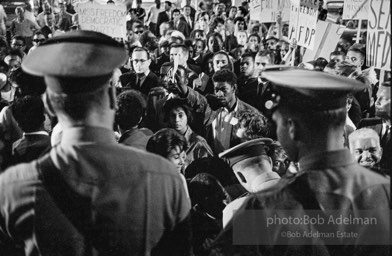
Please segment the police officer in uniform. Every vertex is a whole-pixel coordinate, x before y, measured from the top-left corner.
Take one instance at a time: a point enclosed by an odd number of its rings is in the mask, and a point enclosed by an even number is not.
[[[384,177],[359,166],[343,145],[343,131],[346,115],[346,96],[348,92],[363,89],[364,85],[352,80],[322,72],[294,69],[264,71],[262,76],[272,83],[276,96],[270,104],[273,119],[277,126],[277,137],[291,160],[299,163],[300,171],[294,179],[282,179],[273,189],[252,195],[237,212],[213,245],[213,253],[224,255],[389,255],[390,235],[390,181]],[[366,222],[373,218],[374,223]],[[306,221],[312,218],[312,222]]]
[[[61,142],[47,154],[33,162],[12,167],[0,175],[0,255],[71,255],[75,256],[90,255],[188,255],[190,251],[190,239],[189,219],[190,205],[180,176],[173,166],[163,158],[116,143],[112,129],[116,105],[114,90],[109,83],[113,70],[123,64],[127,57],[125,49],[113,39],[100,33],[89,31],[72,31],[52,38],[40,46],[25,59],[22,65],[23,69],[31,74],[44,76],[47,86],[44,101],[49,111],[56,115],[63,130]]]

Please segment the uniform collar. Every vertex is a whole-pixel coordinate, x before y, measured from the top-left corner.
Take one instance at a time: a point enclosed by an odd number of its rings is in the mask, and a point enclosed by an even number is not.
[[[114,136],[114,132],[105,128],[98,127],[84,126],[79,126],[75,127],[64,129],[62,134],[61,145],[69,145],[82,143],[87,142],[101,143],[108,144],[117,144]]]
[[[324,152],[307,156],[300,159],[299,164],[300,170],[303,171],[318,169],[338,167],[349,165],[355,163],[355,161],[350,153],[347,149],[340,150]]]

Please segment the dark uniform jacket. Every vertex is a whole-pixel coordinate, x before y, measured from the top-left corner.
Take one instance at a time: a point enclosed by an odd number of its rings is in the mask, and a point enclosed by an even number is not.
[[[223,255],[362,255],[389,255],[390,233],[390,181],[382,176],[358,165],[347,150],[339,150],[303,157],[299,163],[301,171],[294,179],[284,179],[273,189],[253,195],[247,200],[217,239],[213,247],[217,251],[223,252]],[[363,224],[366,218],[376,218],[369,224]],[[339,222],[339,218],[348,218],[345,224]],[[362,223],[353,221],[353,217],[361,218]],[[316,218],[311,222],[304,219]],[[291,217],[291,224],[287,221]],[[349,238],[350,231],[353,235]]]
[[[188,255],[190,251],[190,223],[187,217],[190,213],[190,204],[180,175],[168,161],[158,156],[118,144],[111,130],[95,127],[74,127],[63,131],[61,144],[52,149],[47,155],[37,161],[12,167],[0,175],[0,251],[3,256],[24,255],[28,256],[39,255],[70,255],[74,256],[101,255]]]
[[[43,135],[45,134],[25,134],[22,138],[13,143],[12,158],[12,163],[15,164],[33,161],[39,157],[43,152],[51,147],[50,138],[49,134]]]

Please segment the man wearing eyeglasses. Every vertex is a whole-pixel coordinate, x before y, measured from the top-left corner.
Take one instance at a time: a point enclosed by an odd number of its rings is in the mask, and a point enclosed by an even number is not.
[[[151,59],[147,49],[141,47],[137,47],[132,51],[131,59],[132,65],[134,72],[129,72],[124,74],[120,77],[120,81],[123,87],[129,89],[133,89],[137,90],[141,92],[146,96],[147,96],[152,88],[160,86],[159,79],[150,69]]]
[[[144,31],[144,26],[140,25],[137,25],[137,26],[133,28],[133,33],[134,37],[138,39],[139,40],[141,35]]]
[[[35,31],[33,38],[33,47],[31,47],[28,53],[29,54],[34,50],[41,44],[46,41],[45,35],[39,30],[37,31]]]

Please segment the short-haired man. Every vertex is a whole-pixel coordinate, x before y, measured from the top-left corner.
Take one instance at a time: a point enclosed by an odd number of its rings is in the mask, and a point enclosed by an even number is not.
[[[11,35],[12,37],[16,36],[20,36],[25,38],[26,43],[27,47],[27,51],[32,45],[32,37],[35,30],[39,29],[39,27],[34,23],[30,20],[24,18],[24,10],[22,7],[18,7],[14,10],[17,16],[14,20],[12,20],[10,28]]]
[[[195,74],[200,74],[201,72],[200,67],[188,63],[189,55],[189,50],[185,45],[181,44],[172,44],[170,48],[170,60],[171,62],[178,61],[178,64],[183,66],[193,72],[189,72],[189,76],[191,76]]]
[[[19,51],[22,56],[22,60],[26,55],[25,51],[26,49],[26,38],[22,36],[14,36],[13,38],[12,36],[10,47],[11,45],[11,49],[14,50]]]
[[[72,14],[68,13],[66,10],[66,5],[64,2],[60,2],[58,6],[59,6],[59,12],[56,16],[56,21],[55,23],[57,28],[62,31],[69,31],[71,26],[72,26]]]
[[[51,7],[49,2],[47,1],[45,1],[42,6],[43,11],[37,15],[36,19],[39,26],[42,28],[46,25],[45,19],[45,15],[49,15],[51,16],[51,20],[55,21],[55,16],[52,11],[52,7]]]
[[[180,18],[187,23],[190,33],[194,28],[194,15],[192,19],[191,13],[192,9],[193,8],[189,5],[185,5],[183,8],[183,16]]]
[[[182,95],[186,97],[188,103],[195,112],[202,113],[203,117],[202,125],[206,127],[207,140],[211,146],[215,154],[219,153],[240,143],[240,139],[237,137],[236,132],[240,126],[237,119],[239,114],[244,111],[252,111],[257,112],[257,109],[256,109],[237,98],[236,94],[237,86],[237,77],[232,71],[226,70],[220,70],[214,74],[213,78],[215,97],[211,97],[209,101],[203,95],[183,84],[179,88]]]
[[[115,114],[115,121],[118,127],[121,136],[118,141],[120,143],[126,145],[135,147],[142,150],[146,150],[146,146],[149,139],[153,134],[152,131],[146,128],[138,128],[144,117],[147,105],[146,101],[143,95],[139,91],[133,90],[128,90],[121,93],[117,98],[117,102],[118,108]]]
[[[140,47],[138,47],[133,50],[131,57],[131,60],[133,67],[134,72],[129,72],[124,74],[120,76],[120,81],[123,87],[124,88],[128,88],[140,91],[147,97],[147,96],[152,88],[160,86],[159,79],[157,75],[153,73],[150,69],[151,59],[149,53],[147,49]]]
[[[367,254],[378,255],[389,255],[390,238],[390,180],[359,165],[352,157],[348,149],[343,148],[342,135],[346,117],[346,94],[352,90],[361,89],[364,85],[356,81],[322,72],[290,69],[265,71],[262,76],[271,82],[277,95],[271,107],[273,119],[276,123],[278,140],[292,161],[299,162],[300,172],[293,178],[277,185],[266,192],[251,196],[236,214],[215,243],[223,255],[233,255],[240,254],[255,255],[259,254],[274,255],[359,255]],[[367,225],[351,222],[335,225],[337,218],[350,218],[356,216],[362,219],[375,218],[374,225]],[[297,221],[291,225],[285,221],[291,219],[302,220],[312,216],[319,216],[319,221],[311,222]],[[341,233],[353,235],[336,237]],[[297,234],[289,237],[285,234]]]
[[[238,97],[245,102],[251,105],[261,111],[265,114],[264,109],[264,105],[263,105],[265,97],[261,97],[266,89],[262,86],[259,86],[259,82],[258,77],[255,76],[256,65],[255,62],[255,54],[249,52],[242,55],[240,59],[240,76],[238,80]],[[262,61],[257,68],[260,69],[260,64],[264,67],[262,63],[267,63]],[[260,58],[257,59],[260,61]]]
[[[362,119],[358,125],[358,128],[366,127],[374,129],[380,137],[380,143],[383,150],[382,158],[380,164],[381,167],[389,171],[389,176],[391,173],[392,164],[392,160],[391,155],[392,155],[391,130],[391,82],[385,82],[381,84],[377,93],[377,99],[375,103],[375,118],[368,118]]]
[[[346,59],[346,54],[342,51],[333,51],[332,53],[331,51],[330,58],[330,62],[332,61],[336,63],[337,64],[341,63],[342,62]]]
[[[348,137],[349,141],[349,145],[350,151],[353,156],[361,166],[380,172],[379,165],[382,155],[382,149],[380,145],[380,138],[376,131],[370,128],[362,128],[352,132]]]
[[[174,9],[172,12],[172,14],[171,27],[176,30],[177,30],[183,34],[186,38],[188,38],[190,34],[190,28],[188,24],[184,20],[180,19],[181,17],[181,13],[179,9]]]
[[[75,31],[54,37],[27,56],[22,66],[25,70],[36,75],[44,76],[47,87],[44,101],[49,112],[56,115],[63,130],[61,143],[41,158],[31,163],[14,166],[0,175],[0,251],[5,255],[25,254],[30,255],[42,254],[53,255],[111,255],[189,255],[190,251],[188,215],[190,211],[190,206],[179,174],[168,161],[148,153],[118,144],[114,139],[113,126],[116,104],[115,90],[109,83],[113,70],[125,62],[127,55],[123,46],[108,36],[93,31]]]
[[[220,71],[221,70],[226,66],[230,66],[232,71],[232,64],[229,55],[224,51],[218,51],[220,52],[216,52],[213,56],[213,68],[214,72]]]
[[[169,1],[165,1],[164,7],[164,11],[163,11],[158,14],[157,23],[158,36],[162,36],[164,35],[160,33],[160,28],[161,24],[165,22],[169,22],[171,19],[171,15],[170,11],[172,6],[172,3]]]
[[[19,126],[23,132],[23,137],[13,143],[12,150],[12,164],[24,163],[32,161],[36,159],[46,150],[50,148],[50,138],[48,133],[44,129],[44,124],[45,118],[44,111],[44,106],[41,97],[28,95],[21,98],[16,99],[11,106],[12,114]]]

